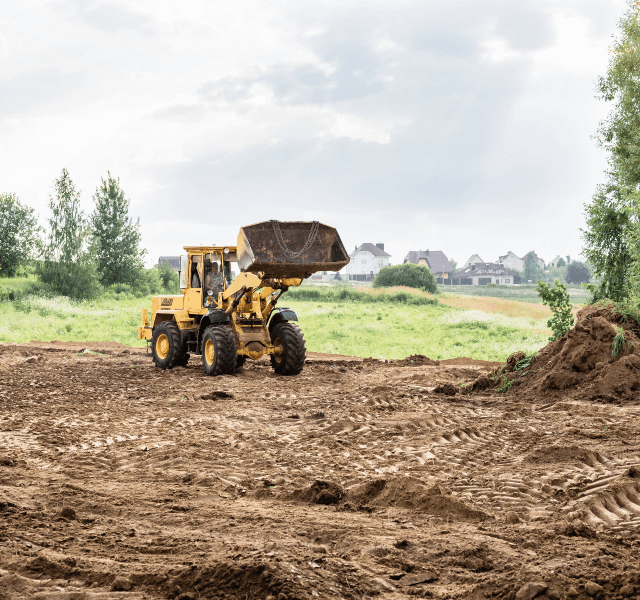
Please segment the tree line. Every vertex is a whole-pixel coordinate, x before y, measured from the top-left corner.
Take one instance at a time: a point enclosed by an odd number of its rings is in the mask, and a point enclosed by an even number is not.
[[[81,195],[65,167],[54,183],[48,204],[50,213],[46,230],[39,225],[34,208],[24,205],[14,193],[0,193],[0,277],[13,277],[26,271],[25,266],[35,261],[35,275],[54,292],[77,299],[96,298],[105,288],[114,287],[118,290],[136,290],[144,293],[175,292],[178,286],[178,274],[167,264],[151,269],[144,269],[145,249],[141,248],[140,219],[135,220],[129,215],[130,203],[121,187],[119,179],[112,176],[110,172],[103,178],[93,194],[93,211],[87,216],[80,207]]]
[[[608,152],[608,163],[604,182],[598,186],[590,202],[585,204],[586,228],[582,230],[584,245],[583,254],[593,268],[597,283],[590,286],[593,301],[608,299],[616,301],[632,301],[636,304],[640,303],[640,54],[640,3],[635,0],[627,0],[627,8],[619,23],[620,32],[609,49],[609,61],[606,75],[597,81],[598,97],[612,106],[606,119],[599,124],[596,137],[597,144]]]

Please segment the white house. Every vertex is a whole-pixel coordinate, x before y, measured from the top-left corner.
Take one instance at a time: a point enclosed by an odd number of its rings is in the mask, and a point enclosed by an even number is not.
[[[503,264],[505,268],[516,271],[520,272],[524,272],[524,259],[519,257],[510,251],[505,255],[499,257],[498,263]]]
[[[461,269],[466,269],[471,264],[480,263],[484,263],[484,261],[477,254],[473,254],[462,266]]]
[[[495,263],[471,263],[465,268],[455,273],[452,277],[452,284],[457,285],[486,285],[490,284],[503,285],[513,285],[515,282],[515,277],[516,273],[504,267],[503,265]]]
[[[520,272],[524,271],[526,259],[529,254],[532,254],[539,268],[544,271],[545,265],[544,260],[537,256],[536,251],[531,251],[521,258],[511,251],[510,250],[507,254],[499,257],[498,264],[502,264],[505,268]]]
[[[369,243],[365,243],[355,248],[355,249],[350,255],[350,262],[341,273],[349,280],[354,281],[371,281],[379,271],[384,267],[389,266],[390,255],[384,251],[384,243],[375,244]]]
[[[557,255],[553,260],[549,262],[547,266],[550,267],[558,267],[558,262],[562,259],[565,263],[566,266],[567,262],[565,258],[560,256],[561,255]]]

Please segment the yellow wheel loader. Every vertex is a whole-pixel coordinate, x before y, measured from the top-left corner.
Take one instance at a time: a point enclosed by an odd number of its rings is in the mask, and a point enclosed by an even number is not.
[[[349,262],[349,257],[335,228],[316,222],[290,222],[268,221],[240,228],[236,246],[185,246],[186,254],[180,257],[180,295],[153,297],[150,313],[147,308],[142,311],[142,324],[138,329],[138,337],[149,342],[154,363],[160,370],[186,365],[191,355],[202,355],[203,372],[208,375],[231,374],[249,358],[255,360],[269,354],[273,370],[280,375],[296,375],[302,371],[306,356],[304,337],[296,322],[298,318],[293,310],[275,305],[288,287],[299,286],[303,280],[318,271],[338,271]],[[232,278],[236,267],[240,274]]]

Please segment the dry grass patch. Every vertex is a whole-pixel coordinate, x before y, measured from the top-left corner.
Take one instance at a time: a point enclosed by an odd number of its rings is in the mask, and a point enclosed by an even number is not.
[[[547,319],[552,315],[549,307],[542,305],[490,297],[460,296],[443,294],[438,297],[439,302],[446,305],[467,310],[477,310],[489,313],[501,313],[509,317],[516,318],[523,318],[539,320]]]

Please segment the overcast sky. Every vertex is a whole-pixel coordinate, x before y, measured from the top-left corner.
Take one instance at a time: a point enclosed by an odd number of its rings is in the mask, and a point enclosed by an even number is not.
[[[318,220],[337,227],[348,250],[364,242],[384,242],[394,264],[402,261],[408,250],[441,250],[462,264],[473,252],[489,263],[510,250],[521,256],[533,248],[547,262],[557,255],[580,254],[583,204],[602,180],[607,158],[591,137],[610,107],[594,98],[596,78],[606,72],[608,49],[626,4],[621,0],[470,0],[266,2],[129,0],[125,3],[84,0],[20,0],[0,7],[0,191],[14,192],[45,219],[53,181],[65,166],[82,192],[85,211],[92,210],[92,194],[107,170],[120,179],[135,217],[141,217],[143,241],[153,264],[159,255],[180,254],[183,244],[234,244],[239,226],[267,219]]]

